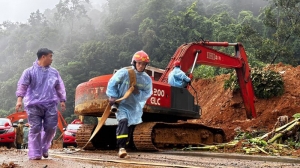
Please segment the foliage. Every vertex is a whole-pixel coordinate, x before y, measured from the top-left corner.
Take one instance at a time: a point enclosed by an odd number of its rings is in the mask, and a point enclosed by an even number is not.
[[[210,66],[201,65],[201,66],[196,67],[193,73],[194,78],[196,79],[200,78],[202,79],[211,78],[215,76],[215,68]]]
[[[273,97],[279,96],[283,94],[284,92],[284,83],[282,78],[280,74],[274,71],[268,70],[263,70],[259,68],[253,68],[251,76],[255,94],[258,98],[263,98],[267,99]]]
[[[233,73],[230,73],[230,75],[229,79],[224,81],[224,88],[225,90],[229,89],[233,91],[234,92],[238,91],[240,88],[237,82],[237,76],[235,72],[231,72]]]
[[[284,91],[284,83],[282,78],[279,73],[269,70],[263,70],[260,68],[253,68],[251,72],[251,77],[254,90],[255,94],[256,97],[266,99],[282,95]],[[236,91],[240,88],[237,82],[237,77],[236,73],[231,73],[229,79],[224,81],[224,89],[228,89],[228,88],[234,91]]]
[[[277,123],[275,123],[275,129],[271,131],[266,133],[265,131],[259,131],[243,132],[239,127],[234,130],[238,133],[237,134],[234,140],[227,143],[220,144],[216,145],[206,145],[199,147],[194,147],[190,146],[182,149],[183,150],[217,150],[222,149],[222,152],[226,148],[234,148],[238,152],[240,151],[249,154],[263,153],[267,155],[272,155],[291,154],[293,151],[293,149],[299,149],[300,145],[299,140],[299,125],[300,123],[298,118],[278,128],[276,128]],[[282,143],[273,143],[276,141],[280,142]]]
[[[293,42],[299,37],[300,33],[300,27],[299,29],[300,23],[299,17],[300,12],[299,10],[300,2],[297,0],[283,1],[285,0],[269,0],[272,2],[265,8],[260,17],[266,26],[265,32],[269,35],[262,40],[263,44],[261,47],[267,47],[271,49],[265,54],[260,55],[261,57],[260,59],[264,59],[262,57],[266,57],[272,63],[280,61],[280,62],[293,64],[295,65],[299,60],[299,56],[293,54],[299,49],[293,47]],[[262,49],[262,53],[265,51]]]
[[[300,113],[297,113],[292,116],[292,117],[296,119],[299,119],[300,117]]]

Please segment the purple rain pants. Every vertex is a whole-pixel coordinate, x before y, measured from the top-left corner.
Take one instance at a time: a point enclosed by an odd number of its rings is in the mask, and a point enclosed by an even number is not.
[[[33,105],[25,108],[26,112],[27,110],[28,117],[28,121],[30,125],[30,127],[28,137],[28,147],[29,151],[28,153],[29,159],[34,158],[41,158],[43,153],[47,153],[50,146],[53,138],[56,132],[57,125],[58,119],[57,108],[57,104],[52,104],[50,105]]]

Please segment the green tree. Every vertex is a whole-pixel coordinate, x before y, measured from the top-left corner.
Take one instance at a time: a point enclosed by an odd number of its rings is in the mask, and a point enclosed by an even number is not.
[[[39,12],[41,11],[38,10],[37,11],[30,14],[30,18],[28,19],[28,23],[32,26],[46,26],[47,22],[47,21],[43,14]]]
[[[300,13],[299,8],[300,2],[297,0],[272,0],[270,4],[265,8],[264,12],[261,17],[265,25],[267,26],[266,33],[271,35],[264,39],[263,42],[264,47],[268,47],[270,48],[267,52],[268,61],[271,63],[279,62],[279,61],[295,65],[299,60],[299,56],[295,56],[295,52],[300,48],[292,43],[298,39],[300,35],[300,21],[298,17]]]
[[[72,40],[76,34],[77,33],[74,33],[75,30],[78,31],[84,26],[82,25],[89,25],[90,23],[90,18],[86,15],[87,12],[84,6],[84,3],[89,3],[89,1],[88,0],[82,1],[84,0],[60,0],[60,1],[56,6],[57,11],[54,16],[55,21],[54,24],[57,28],[63,28],[64,30],[63,34],[68,34],[67,42],[72,42]]]

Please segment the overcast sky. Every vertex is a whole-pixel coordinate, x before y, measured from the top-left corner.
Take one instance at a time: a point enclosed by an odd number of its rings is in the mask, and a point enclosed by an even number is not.
[[[59,3],[59,0],[0,0],[0,24],[8,20],[14,22],[20,22],[25,23],[30,16],[30,13],[35,12],[39,9],[41,13],[44,13],[45,9],[52,9],[56,6],[55,5]],[[100,1],[104,1],[102,0],[92,0],[91,2],[96,3],[94,2]]]

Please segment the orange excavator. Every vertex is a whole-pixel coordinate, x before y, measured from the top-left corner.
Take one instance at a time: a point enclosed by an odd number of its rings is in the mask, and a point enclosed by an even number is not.
[[[168,75],[172,70],[174,61],[180,61],[182,70],[187,73],[192,78],[192,73],[196,64],[207,65],[226,68],[234,68],[236,71],[247,118],[251,119],[256,117],[256,113],[254,103],[255,98],[252,83],[250,76],[250,69],[245,51],[241,43],[215,42],[201,41],[181,45],[176,51],[165,70],[160,69],[148,66],[145,71],[153,78],[153,94],[147,101],[143,109],[143,122],[135,127],[133,134],[132,141],[134,147],[139,150],[154,150],[184,146],[197,146],[205,144],[212,144],[226,142],[225,134],[222,129],[200,124],[187,122],[188,119],[199,119],[201,115],[201,108],[198,102],[197,92],[194,89],[195,97],[190,93],[191,89],[173,87],[167,83]],[[79,84],[76,89],[75,100],[75,113],[81,118],[87,116],[102,117],[108,104],[106,93],[107,84],[113,74],[93,78],[86,82]],[[99,132],[94,132],[96,125],[90,125],[85,124],[77,131],[76,138],[78,146],[86,149],[90,149],[108,147],[114,148],[116,145],[116,138],[115,134],[116,126],[107,124],[102,127]],[[216,50],[212,47],[233,47],[234,51],[234,56],[229,55]],[[114,118],[114,114],[109,114],[109,117]],[[207,110],[206,114],[210,114]]]
[[[12,123],[16,122],[20,119],[25,119],[23,120],[27,119],[27,115],[26,111],[20,111],[22,112],[17,112],[13,113],[6,117],[7,118],[9,118],[10,119]],[[57,125],[62,134],[65,131],[62,129],[66,128],[67,124],[65,120],[59,110],[58,113],[58,125]]]

